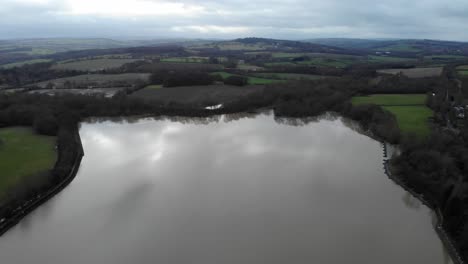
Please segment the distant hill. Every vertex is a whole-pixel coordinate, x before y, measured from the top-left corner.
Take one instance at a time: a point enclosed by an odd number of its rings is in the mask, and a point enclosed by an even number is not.
[[[400,54],[440,55],[451,55],[468,56],[468,43],[464,42],[445,41],[435,40],[416,40],[412,39],[392,40],[382,40],[360,39],[332,38],[327,39],[317,39],[305,40],[305,42],[342,48],[346,49],[365,50],[372,52],[390,52]]]
[[[228,41],[218,41],[198,46],[198,48],[207,48],[234,51],[263,51],[286,52],[299,52],[322,53],[347,54],[355,55],[361,52],[356,50],[355,51],[344,48],[299,41],[284,40],[261,38],[241,38]]]
[[[46,39],[28,39],[8,40],[4,40],[0,41],[0,47],[28,48],[38,50],[42,50],[46,51],[50,53],[61,52],[73,50],[97,49],[114,48],[128,46],[126,42],[109,39],[101,38],[48,38]]]

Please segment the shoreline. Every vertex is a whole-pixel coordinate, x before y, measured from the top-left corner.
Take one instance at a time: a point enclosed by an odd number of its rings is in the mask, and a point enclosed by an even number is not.
[[[436,217],[436,221],[435,230],[441,241],[451,258],[454,264],[465,264],[466,262],[461,255],[456,245],[457,244],[454,240],[446,230],[443,224],[443,217],[441,213],[439,208],[435,208],[423,195],[416,192],[399,178],[391,173],[386,144],[388,144],[384,142],[382,142],[384,150],[384,172],[387,176],[392,181],[399,186],[416,198],[423,204],[433,211]]]
[[[79,169],[84,152],[78,128],[75,128],[73,134],[74,132],[74,140],[78,147],[76,150],[76,156],[66,178],[56,185],[49,190],[33,199],[26,202],[21,206],[14,210],[15,214],[7,219],[3,219],[3,220],[0,224],[0,237],[2,236],[15,226],[23,219],[29,214],[42,205],[54,197],[58,194],[70,184],[74,179]],[[56,167],[61,154],[59,152],[58,159],[53,169],[55,170]]]

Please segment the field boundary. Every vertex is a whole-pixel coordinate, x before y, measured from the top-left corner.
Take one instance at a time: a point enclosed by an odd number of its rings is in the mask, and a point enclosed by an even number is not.
[[[0,224],[0,237],[6,233],[9,230],[15,226],[25,217],[30,213],[52,198],[59,193],[69,185],[74,179],[79,169],[84,152],[81,140],[78,129],[75,129],[74,134],[74,140],[78,147],[76,150],[76,156],[73,164],[71,167],[67,177],[64,179],[57,185],[43,194],[38,196],[33,200],[27,201],[21,206],[15,209],[15,214],[7,219],[2,219],[2,222]],[[56,167],[60,158],[60,152],[59,157],[54,168]]]
[[[444,227],[443,222],[443,216],[439,208],[437,208],[430,202],[423,195],[416,192],[410,187],[400,178],[392,174],[390,168],[389,160],[387,152],[387,142],[381,142],[384,150],[384,159],[383,163],[384,167],[384,172],[387,176],[392,181],[399,186],[416,198],[435,213],[436,217],[436,223],[434,228],[439,237],[439,238],[450,256],[452,261],[456,264],[466,264],[466,261],[462,257],[453,239],[449,234]]]

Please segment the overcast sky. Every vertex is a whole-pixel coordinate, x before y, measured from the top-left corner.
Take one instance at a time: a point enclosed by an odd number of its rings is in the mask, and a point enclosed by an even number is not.
[[[324,37],[384,38],[424,38],[468,41],[468,0],[419,0],[415,1],[401,0],[256,0],[184,0],[176,1],[154,0],[0,0],[0,38],[75,37],[146,38],[176,37],[197,38],[232,38],[253,36],[288,39],[302,39]]]

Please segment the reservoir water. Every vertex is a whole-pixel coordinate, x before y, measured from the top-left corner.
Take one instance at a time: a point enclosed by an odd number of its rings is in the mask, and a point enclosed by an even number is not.
[[[31,214],[0,238],[1,264],[43,263],[48,264],[144,264],[148,263],[171,264],[301,264],[306,263],[329,264],[349,263],[410,264],[438,264],[451,263],[434,229],[431,211],[393,182],[384,173],[382,148],[380,143],[356,131],[351,122],[330,116],[308,121],[289,119],[276,120],[271,113],[248,116],[237,115],[219,116],[207,119],[173,118],[122,120],[91,120],[81,124],[80,132],[85,152],[77,178],[66,189]]]

